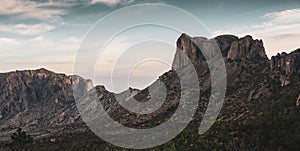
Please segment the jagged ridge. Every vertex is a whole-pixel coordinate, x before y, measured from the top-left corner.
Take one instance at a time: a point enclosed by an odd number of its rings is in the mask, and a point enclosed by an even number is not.
[[[269,60],[266,56],[262,40],[255,40],[250,36],[240,38],[230,35],[219,36],[212,40],[201,37],[193,38],[183,33],[179,38],[177,42],[178,51],[183,51],[189,58],[195,66],[199,76],[200,86],[203,91],[197,113],[199,117],[194,120],[198,125],[206,107],[209,94],[210,78],[208,69],[205,60],[200,50],[194,43],[199,42],[203,44],[202,51],[208,51],[214,46],[209,46],[214,39],[220,48],[226,64],[228,87],[223,109],[219,118],[225,121],[236,120],[253,111],[254,107],[263,104],[265,100],[275,100],[273,94],[278,94],[292,88],[287,81],[294,81],[290,84],[299,84],[299,75],[300,71],[299,66],[299,57],[300,51],[297,50],[289,54],[284,54],[278,55]],[[8,136],[12,131],[18,127],[23,127],[30,132],[36,132],[45,129],[52,128],[57,129],[57,126],[63,126],[82,123],[74,102],[72,91],[72,85],[71,81],[78,81],[72,84],[83,86],[82,94],[85,95],[92,89],[91,85],[91,81],[87,81],[77,76],[67,76],[63,74],[56,74],[45,69],[20,71],[0,74],[0,86],[1,90],[0,95],[1,106],[0,110],[1,136]],[[102,86],[95,87],[98,93],[101,103],[112,109],[109,114],[121,123],[125,125],[133,127],[142,124],[146,126],[153,126],[153,122],[148,122],[155,116],[157,116],[158,124],[167,117],[164,111],[170,111],[176,108],[180,95],[180,83],[174,71],[170,71],[160,76],[158,80],[164,82],[169,88],[167,100],[163,107],[157,112],[153,114],[143,116],[139,116],[129,113],[122,109],[117,105],[113,93],[109,92]],[[186,62],[177,53],[174,58],[173,66],[173,70],[182,70]],[[147,89],[139,91],[134,91],[136,98],[142,102],[149,100],[149,95]],[[130,101],[132,89],[126,95],[120,94],[123,99]],[[38,136],[43,133],[37,133]],[[129,124],[132,122],[136,124]]]

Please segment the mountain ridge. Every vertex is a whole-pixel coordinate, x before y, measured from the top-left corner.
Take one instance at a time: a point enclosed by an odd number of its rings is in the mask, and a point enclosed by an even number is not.
[[[43,68],[35,70],[28,70],[4,73],[0,73],[0,112],[0,118],[1,127],[0,136],[4,139],[8,139],[8,137],[16,128],[21,127],[36,137],[50,137],[59,133],[71,133],[76,129],[83,133],[89,131],[82,120],[76,106],[72,90],[77,86],[82,88],[82,96],[88,97],[90,91],[94,89],[99,98],[99,100],[104,106],[109,115],[115,120],[124,125],[135,128],[145,128],[152,127],[166,120],[170,115],[165,113],[173,113],[177,106],[180,97],[185,97],[180,95],[180,81],[176,75],[175,70],[184,71],[186,60],[176,53],[174,59],[172,69],[159,77],[154,83],[144,90],[129,89],[119,94],[107,91],[104,86],[98,85],[91,88],[91,81],[87,80],[75,75],[58,74]],[[227,72],[227,92],[222,110],[217,121],[232,122],[243,120],[245,123],[255,112],[260,110],[258,106],[268,106],[268,104],[276,104],[276,101],[283,99],[281,95],[291,93],[289,97],[295,95],[294,108],[300,93],[300,88],[296,85],[300,83],[300,48],[288,54],[284,53],[275,56],[270,59],[266,56],[262,41],[253,39],[250,35],[241,38],[231,35],[222,35],[215,38],[216,41],[212,44],[218,44],[224,59]],[[177,44],[178,52],[182,51],[187,55],[194,65],[198,75],[201,91],[199,106],[194,119],[192,123],[193,127],[199,126],[209,100],[211,83],[209,70],[205,58],[201,52],[200,48],[206,51],[216,47],[211,45],[211,40],[201,37],[192,38],[186,34],[182,34],[178,39]],[[167,89],[166,102],[154,113],[147,115],[137,115],[127,111],[118,104],[116,97],[122,100],[130,101],[134,98],[141,102],[145,102],[151,98],[149,91],[149,87],[155,86],[152,92],[156,94],[160,94],[161,90],[160,82],[164,83]],[[195,42],[200,42],[204,45],[197,49]],[[92,101],[89,105],[93,105]],[[60,128],[60,132],[56,131]]]

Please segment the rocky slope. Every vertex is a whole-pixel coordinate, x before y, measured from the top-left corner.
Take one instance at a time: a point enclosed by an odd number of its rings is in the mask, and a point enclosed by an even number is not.
[[[0,74],[0,100],[1,104],[0,109],[1,136],[5,137],[18,127],[22,127],[34,134],[35,132],[44,131],[48,129],[80,122],[74,101],[71,86],[71,76],[67,76],[63,74],[59,74],[43,69],[40,69],[32,71],[19,71]]]
[[[31,71],[19,71],[0,74],[0,121],[1,129],[0,134],[4,140],[18,127],[23,127],[28,132],[37,137],[43,137],[55,135],[62,135],[66,133],[73,133],[77,130],[81,133],[88,131],[81,119],[76,107],[72,90],[78,88],[83,98],[79,100],[84,102],[89,96],[94,89],[99,98],[92,101],[100,101],[107,111],[110,116],[120,123],[129,127],[142,128],[153,127],[163,122],[171,116],[177,108],[180,97],[186,98],[188,96],[181,96],[180,81],[176,73],[185,71],[186,66],[190,60],[195,67],[198,75],[199,85],[201,89],[201,94],[198,107],[197,112],[190,126],[191,130],[198,127],[207,106],[210,94],[211,81],[207,61],[215,56],[214,49],[216,49],[215,44],[219,46],[225,62],[227,75],[227,91],[222,110],[217,120],[216,127],[212,128],[212,132],[208,132],[209,138],[219,136],[209,135],[217,132],[226,134],[228,131],[221,128],[225,125],[233,129],[227,134],[236,133],[240,136],[233,146],[241,147],[249,137],[241,135],[238,128],[244,125],[250,120],[256,121],[259,117],[266,118],[271,115],[261,116],[268,112],[263,109],[271,110],[275,106],[279,106],[277,110],[281,117],[298,117],[296,110],[299,103],[300,87],[300,50],[296,50],[289,54],[283,53],[272,57],[270,61],[266,55],[262,40],[254,40],[251,36],[246,36],[241,38],[231,35],[225,35],[219,36],[213,39],[209,39],[202,37],[191,37],[186,34],[182,34],[177,41],[177,52],[174,58],[172,69],[161,76],[151,85],[147,88],[143,90],[130,89],[119,94],[110,93],[102,86],[93,87],[91,81],[82,79],[78,76],[69,76],[62,74],[58,74],[42,69]],[[133,98],[141,102],[146,102],[152,98],[153,94],[160,95],[163,88],[162,84],[166,85],[167,93],[165,101],[157,111],[149,114],[138,115],[123,108],[116,100],[127,101],[132,101]],[[284,101],[292,101],[282,108],[278,105]],[[256,150],[260,149],[252,146],[246,146],[246,150],[250,148]],[[93,107],[93,102],[89,102],[86,108]],[[216,137],[216,144],[220,143],[223,148],[225,142],[218,142]],[[190,75],[186,73],[185,78],[188,80]],[[187,55],[189,60],[182,55]],[[186,147],[194,148],[191,145]],[[252,135],[251,131],[247,134]],[[208,55],[206,57],[203,52]],[[149,93],[150,88],[152,94]]]

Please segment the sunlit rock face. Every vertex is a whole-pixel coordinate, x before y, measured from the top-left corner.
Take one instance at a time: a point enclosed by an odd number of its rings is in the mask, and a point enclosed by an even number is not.
[[[189,61],[194,64],[197,62],[204,60],[209,60],[209,58],[214,57],[217,51],[221,51],[222,54],[225,60],[267,60],[267,58],[262,40],[255,40],[250,36],[246,36],[239,39],[238,37],[231,35],[223,35],[216,37],[213,39],[209,39],[202,37],[191,37],[186,34],[182,34],[177,41],[177,51],[173,63],[173,69],[176,70],[183,67],[189,63]]]
[[[27,131],[31,133],[35,133],[48,128],[57,127],[74,123],[80,123],[80,119],[75,104],[72,89],[71,76],[55,73],[42,68],[37,70],[29,70],[4,73],[0,74],[0,116],[0,132],[1,136],[7,136],[16,128],[22,127]]]
[[[186,34],[182,34],[178,39],[176,45],[177,43],[177,48],[175,56],[173,62],[172,69],[175,70],[179,69],[189,64],[196,64],[197,62],[206,60],[213,56],[217,51],[218,49],[217,44],[215,40],[208,40],[207,38],[203,37],[190,37],[190,36]]]
[[[188,64],[191,63],[195,62],[200,59],[201,55],[200,53],[201,53],[199,49],[195,43],[195,38],[193,38],[189,36],[186,34],[182,34],[177,41],[177,48],[175,56],[173,62],[172,68],[175,70],[179,69]]]
[[[182,34],[177,41],[177,51],[174,58],[172,69],[177,70],[183,68],[190,63],[194,65],[201,66],[200,68],[196,68],[197,73],[198,72],[200,79],[207,79],[199,82],[203,83],[203,88],[208,90],[210,83],[209,74],[206,73],[209,72],[207,61],[212,61],[212,58],[218,58],[217,54],[221,52],[221,54],[224,60],[227,71],[227,84],[232,86],[239,81],[243,81],[247,80],[246,73],[242,69],[247,68],[251,71],[255,71],[260,72],[264,69],[269,70],[265,68],[267,68],[269,61],[266,55],[262,40],[253,39],[251,36],[246,36],[242,38],[239,38],[233,35],[224,35],[218,36],[212,39],[209,39],[201,37],[191,37],[186,34]],[[200,78],[204,76],[206,78]]]
[[[270,66],[272,70],[277,70],[286,75],[297,73],[299,73],[300,71],[300,49],[299,49],[295,51],[289,54],[288,54],[284,52],[280,54],[276,54],[278,55],[272,57],[270,62]]]
[[[294,76],[299,75],[300,71],[300,49],[298,49],[289,54],[288,54],[284,52],[275,56],[272,57],[270,61],[270,67],[273,72],[280,75],[281,86],[283,86],[288,85],[291,81],[291,77]]]
[[[267,58],[263,44],[262,40],[252,40],[254,39],[250,36],[246,36],[242,38],[235,41],[231,43],[231,47],[228,53],[227,59],[235,60],[238,59],[246,59],[250,60],[255,59]]]

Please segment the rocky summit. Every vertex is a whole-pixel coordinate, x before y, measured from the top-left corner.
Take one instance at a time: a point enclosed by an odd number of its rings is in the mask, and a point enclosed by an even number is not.
[[[205,60],[214,55],[213,52],[214,49],[220,50],[225,60],[267,60],[267,55],[266,55],[262,40],[255,40],[250,36],[248,35],[244,37],[239,39],[238,37],[231,35],[224,35],[216,37],[213,39],[209,39],[202,37],[191,37],[186,34],[182,34],[177,41],[177,53],[175,56],[173,64],[173,69],[175,70],[182,67],[187,64],[187,60],[184,60],[180,52],[187,56],[192,63],[194,63],[198,61]],[[208,55],[203,55],[204,52]]]
[[[275,56],[272,56],[271,60],[270,61],[270,67],[272,71],[275,74],[280,77],[281,84],[282,86],[287,85],[291,82],[295,82],[299,81],[300,65],[299,67],[300,57],[300,49],[298,49],[289,54],[288,54],[284,52]]]
[[[300,48],[290,53],[282,53],[268,59],[265,52],[263,41],[254,39],[250,35],[240,38],[233,35],[223,35],[210,39],[202,37],[192,37],[183,33],[177,40],[177,49],[171,70],[163,74],[152,84],[144,90],[130,89],[118,94],[107,91],[104,86],[94,86],[90,80],[86,80],[78,76],[69,76],[52,72],[45,69],[18,71],[0,74],[0,138],[4,141],[9,140],[9,136],[20,127],[33,136],[36,140],[33,146],[33,150],[66,149],[76,150],[80,149],[87,150],[92,150],[96,148],[121,150],[120,148],[116,148],[96,137],[87,127],[81,118],[74,99],[73,90],[78,90],[82,98],[75,98],[88,107],[93,107],[93,101],[100,101],[107,113],[116,121],[126,126],[140,129],[154,127],[168,120],[175,111],[181,98],[189,98],[181,93],[180,81],[176,73],[185,73],[187,64],[192,63],[196,70],[201,90],[197,111],[191,123],[181,134],[171,141],[154,149],[163,150],[169,148],[196,150],[299,150],[300,130],[300,115],[299,105],[300,83]],[[203,135],[199,135],[197,131],[208,104],[210,96],[211,80],[207,61],[215,57],[217,50],[220,50],[225,63],[227,75],[227,86],[225,100],[219,116],[212,128]],[[167,89],[165,101],[158,110],[152,113],[140,115],[128,111],[119,104],[123,101],[131,101],[135,99],[141,102],[146,102],[156,95],[160,96],[163,88]],[[87,104],[85,102],[94,90],[97,94],[98,98]],[[190,74],[183,74],[184,78],[189,79]],[[5,146],[0,146],[5,150]]]
[[[80,123],[79,115],[76,108],[72,92],[72,76],[67,76],[63,74],[57,74],[42,68],[37,70],[29,70],[12,72],[0,74],[0,81],[1,85],[0,100],[1,104],[0,109],[1,137],[2,139],[6,139],[16,128],[21,127],[35,135],[39,136],[46,135],[51,131],[56,131],[60,128],[75,123]],[[76,76],[73,76],[74,79]]]

